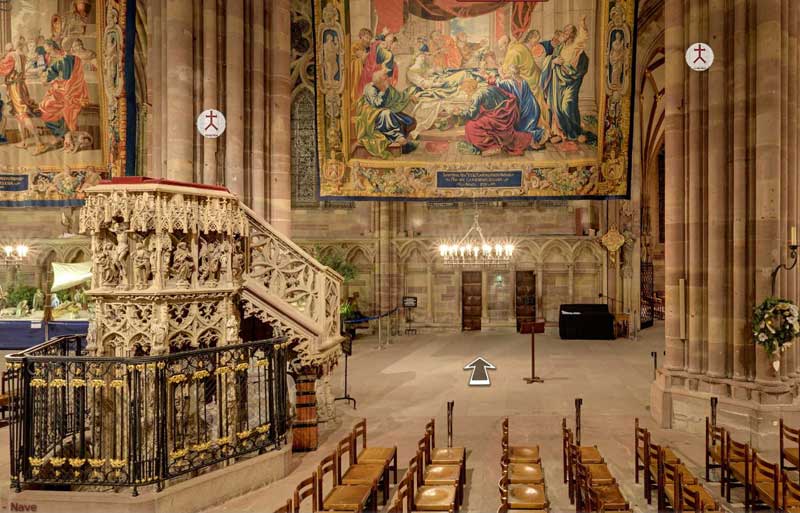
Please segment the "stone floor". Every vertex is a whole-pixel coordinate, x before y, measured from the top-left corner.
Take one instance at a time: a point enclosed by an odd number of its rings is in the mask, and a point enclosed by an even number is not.
[[[397,338],[390,347],[378,351],[375,338],[361,338],[354,343],[354,355],[350,360],[350,392],[358,401],[358,410],[343,402],[338,403],[339,419],[323,425],[319,451],[293,455],[293,472],[283,480],[208,510],[215,512],[271,512],[289,497],[297,483],[306,477],[360,417],[367,417],[370,445],[398,445],[401,477],[429,418],[437,418],[437,446],[446,445],[446,401],[455,400],[454,445],[467,447],[469,453],[466,498],[462,512],[495,512],[499,503],[497,484],[500,473],[500,425],[504,416],[510,417],[511,444],[540,444],[552,512],[572,511],[562,479],[560,421],[565,415],[574,425],[574,398],[583,397],[582,426],[584,444],[597,444],[635,511],[656,511],[642,499],[643,486],[634,484],[633,425],[635,416],[653,432],[654,441],[672,446],[699,478],[703,472],[703,436],[654,428],[648,412],[649,390],[652,373],[651,350],[662,354],[664,334],[662,325],[643,331],[639,340],[595,341],[562,341],[555,336],[537,335],[537,373],[546,382],[529,386],[521,378],[530,374],[529,336],[501,332],[424,335]],[[490,387],[470,387],[464,366],[479,354],[498,368],[490,373]],[[333,381],[340,393],[344,366],[339,366]],[[741,509],[741,504],[725,505],[726,509]],[[720,486],[712,484],[709,489],[716,495]]]

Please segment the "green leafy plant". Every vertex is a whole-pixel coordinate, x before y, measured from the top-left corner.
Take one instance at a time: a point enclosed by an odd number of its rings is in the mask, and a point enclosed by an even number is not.
[[[342,321],[346,321],[355,318],[356,313],[354,308],[351,302],[347,299],[340,305],[340,316]]]
[[[331,268],[343,277],[345,283],[352,281],[356,276],[358,271],[356,266],[346,260],[342,252],[336,250],[326,253],[322,253],[320,249],[317,247],[314,252],[317,260],[324,265]]]
[[[29,306],[32,306],[34,295],[36,291],[35,287],[18,284],[10,287],[7,291],[6,301],[9,306],[15,306],[19,304],[19,302],[25,300]]]
[[[800,323],[798,306],[789,300],[772,297],[768,297],[760,304],[754,308],[752,330],[755,343],[763,347],[771,357],[778,351],[783,351],[800,332]]]

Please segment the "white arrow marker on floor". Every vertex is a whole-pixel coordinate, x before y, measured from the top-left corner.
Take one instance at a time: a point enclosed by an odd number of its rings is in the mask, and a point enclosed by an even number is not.
[[[464,370],[472,370],[469,382],[469,386],[488,386],[491,384],[489,378],[488,369],[496,370],[495,366],[483,358],[479,356],[464,367]]]

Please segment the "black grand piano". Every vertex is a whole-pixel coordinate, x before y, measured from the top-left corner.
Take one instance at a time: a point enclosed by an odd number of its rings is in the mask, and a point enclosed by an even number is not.
[[[559,334],[561,339],[580,339],[611,340],[615,339],[614,330],[614,316],[610,313],[606,304],[561,304],[559,312]]]

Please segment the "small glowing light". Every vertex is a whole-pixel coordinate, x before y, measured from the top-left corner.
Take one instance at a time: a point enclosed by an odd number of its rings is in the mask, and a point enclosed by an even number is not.
[[[484,244],[482,247],[482,249],[484,256],[488,256],[491,252],[491,246],[487,245],[489,244]]]
[[[12,255],[13,251],[13,247],[9,245],[7,245],[3,247],[3,249],[6,255],[6,257],[10,257]]]
[[[448,249],[447,245],[443,244],[439,246],[439,252],[440,256],[446,256]]]
[[[505,250],[506,254],[510,256],[513,252],[514,250],[514,246],[510,244],[506,244],[505,246]]]
[[[23,258],[27,256],[29,248],[25,244],[21,244],[16,246],[16,250],[18,255]]]

